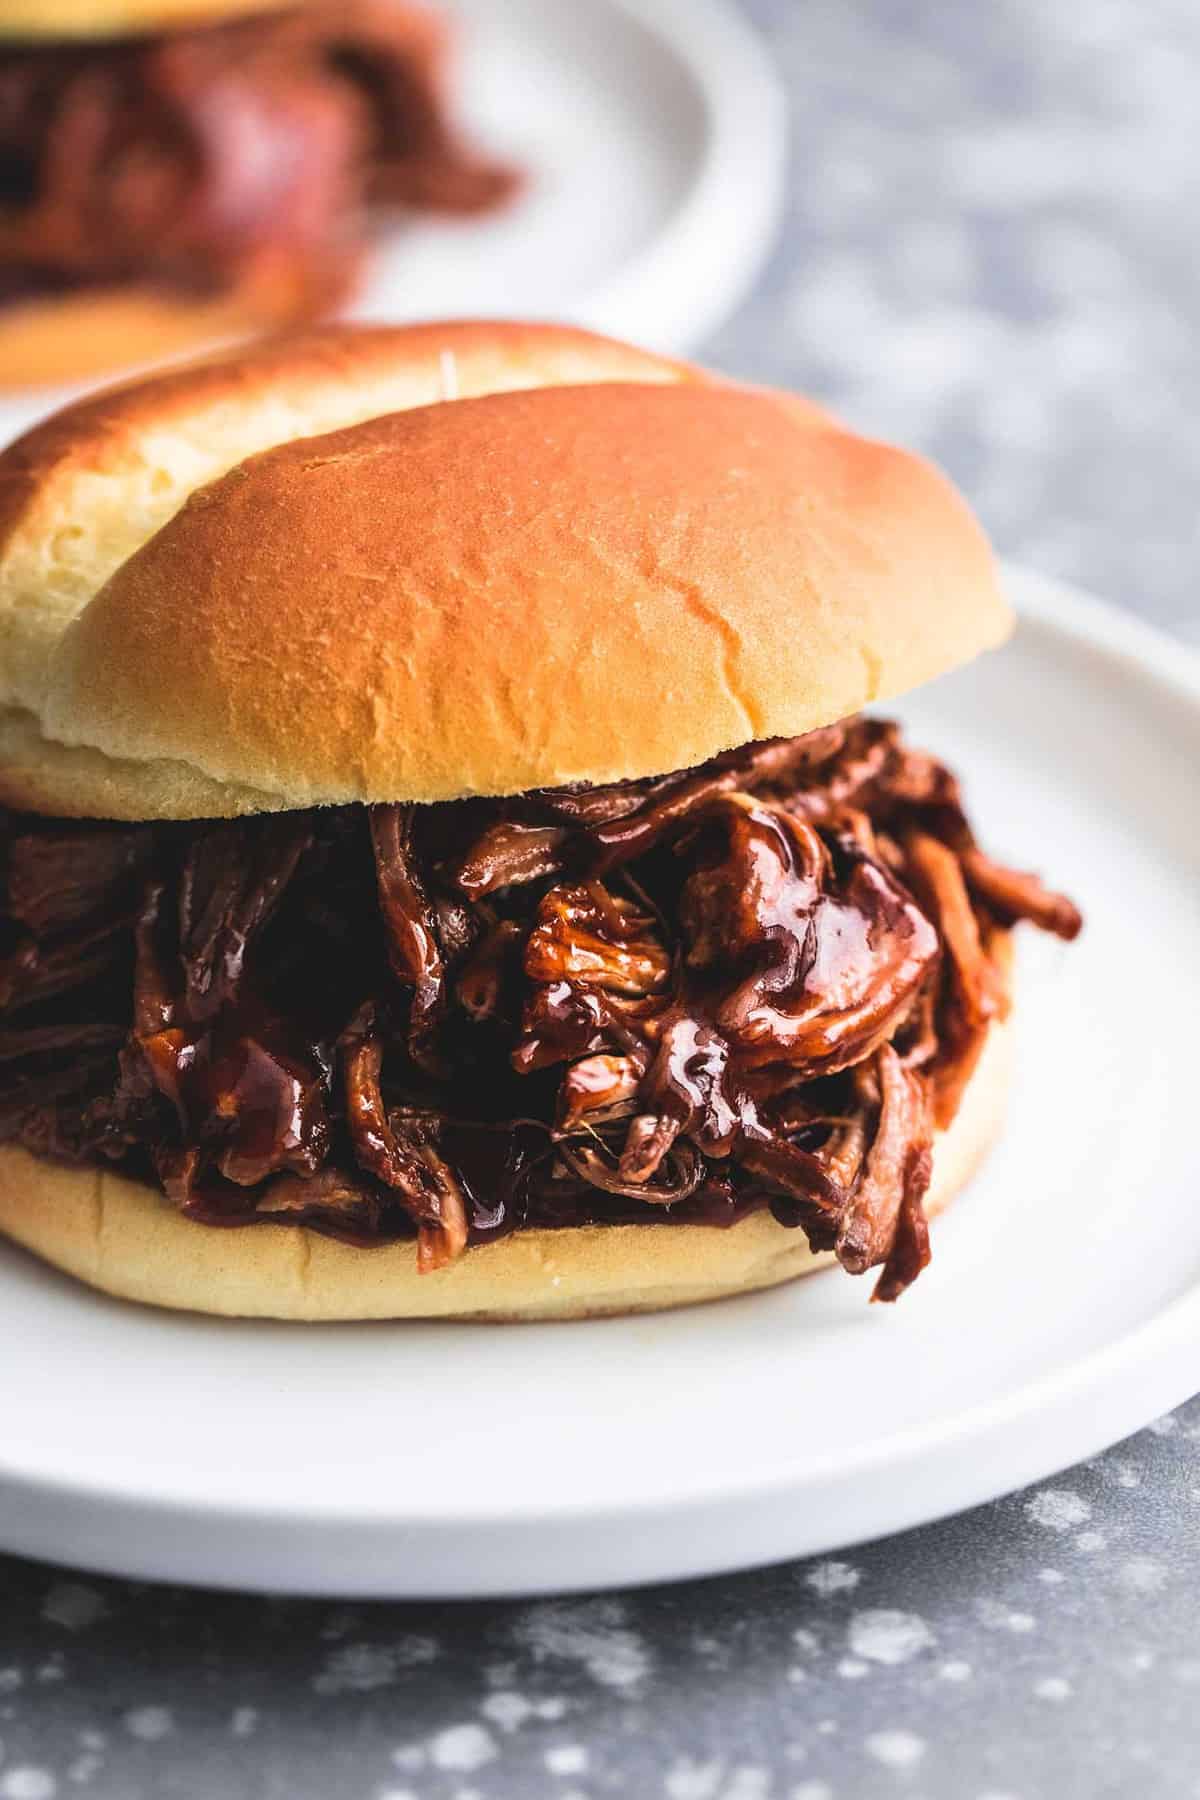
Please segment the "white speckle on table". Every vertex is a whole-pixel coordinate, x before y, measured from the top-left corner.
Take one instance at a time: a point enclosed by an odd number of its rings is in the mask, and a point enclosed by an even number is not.
[[[54,1800],[58,1790],[56,1779],[48,1770],[30,1765],[20,1765],[12,1768],[0,1778],[0,1797],[4,1800]]]
[[[1065,1579],[1062,1572],[1054,1568],[1046,1567],[1038,1571],[1038,1579],[1044,1584],[1048,1586],[1060,1585]]]
[[[174,1719],[171,1710],[164,1706],[148,1705],[132,1709],[124,1715],[125,1728],[130,1735],[141,1741],[150,1743],[162,1741],[174,1731]]]
[[[581,1666],[598,1684],[617,1689],[636,1687],[650,1671],[650,1656],[643,1640],[628,1627],[626,1610],[621,1602],[608,1599],[544,1602],[531,1607],[516,1623],[513,1636],[538,1661],[559,1660]]]
[[[1019,1634],[1028,1634],[1036,1629],[1036,1621],[1032,1614],[1011,1607],[993,1597],[982,1597],[976,1601],[974,1610],[981,1623],[988,1629],[1006,1630]]]
[[[97,1622],[108,1611],[105,1599],[98,1590],[82,1583],[63,1581],[52,1585],[44,1598],[41,1609],[41,1619],[73,1632],[82,1631]]]
[[[1052,1676],[1039,1680],[1034,1687],[1034,1693],[1038,1698],[1050,1701],[1061,1702],[1070,1697],[1072,1690],[1070,1682],[1064,1678]]]
[[[498,1691],[484,1697],[479,1709],[488,1720],[504,1732],[513,1732],[535,1715],[534,1704],[518,1692]]]
[[[348,1645],[330,1654],[320,1672],[314,1677],[312,1685],[315,1692],[326,1695],[348,1692],[366,1692],[389,1685],[397,1676],[397,1666],[390,1648],[386,1646]]]
[[[568,1711],[568,1702],[563,1696],[549,1696],[532,1700],[517,1692],[503,1690],[487,1695],[480,1704],[480,1712],[493,1724],[504,1732],[513,1732],[531,1719],[550,1722],[562,1719]]]
[[[1140,1487],[1142,1480],[1141,1471],[1137,1466],[1125,1459],[1117,1458],[1106,1458],[1101,1460],[1100,1473],[1106,1483],[1128,1490]]]
[[[230,1735],[238,1739],[245,1739],[252,1735],[256,1729],[259,1721],[259,1714],[256,1708],[249,1706],[238,1706],[231,1714],[229,1727]]]
[[[1162,1563],[1145,1556],[1137,1556],[1128,1559],[1119,1567],[1118,1578],[1122,1586],[1132,1591],[1142,1593],[1160,1593],[1166,1586],[1168,1577],[1166,1569]]]
[[[434,1735],[430,1742],[430,1759],[438,1769],[471,1773],[495,1758],[498,1752],[495,1740],[485,1728],[475,1723],[468,1722],[460,1725],[449,1727]]]
[[[894,1666],[908,1661],[934,1644],[934,1637],[928,1625],[919,1615],[893,1609],[872,1609],[858,1612],[851,1617],[848,1630],[848,1646],[855,1657],[882,1664]]]
[[[1093,1554],[1107,1548],[1107,1540],[1102,1532],[1093,1529],[1079,1533],[1074,1540],[1074,1544],[1077,1549],[1086,1554]]]
[[[819,1654],[822,1648],[820,1639],[816,1633],[807,1627],[801,1627],[794,1630],[792,1634],[793,1641],[799,1649],[810,1654]]]
[[[86,1750],[67,1766],[67,1775],[69,1780],[80,1785],[87,1785],[103,1767],[104,1759],[101,1753]]]
[[[770,1772],[765,1768],[754,1766],[744,1766],[735,1770],[722,1792],[720,1800],[767,1800],[770,1783]]]
[[[663,1793],[667,1800],[716,1800],[724,1772],[724,1765],[718,1761],[696,1761],[689,1758],[682,1758],[671,1765],[663,1780]]]
[[[786,1672],[786,1678],[792,1684],[797,1685],[807,1682],[810,1678],[807,1670],[798,1665],[791,1665]]]
[[[865,1741],[865,1747],[868,1753],[875,1761],[893,1769],[906,1769],[914,1767],[924,1756],[926,1749],[925,1742],[913,1733],[902,1729],[893,1729],[870,1734]]]
[[[1156,1659],[1155,1653],[1149,1649],[1143,1648],[1133,1653],[1128,1659],[1127,1667],[1131,1673],[1145,1673],[1154,1666]]]
[[[0,1668],[0,1695],[14,1692],[22,1686],[23,1680],[22,1670],[15,1666]]]
[[[392,1751],[390,1759],[396,1767],[407,1770],[423,1769],[428,1759],[427,1752],[421,1745],[413,1745],[401,1746]]]
[[[361,1625],[361,1615],[356,1609],[342,1608],[332,1613],[322,1626],[319,1635],[323,1641],[340,1641]]]
[[[826,1782],[818,1780],[807,1780],[791,1789],[790,1800],[834,1800],[834,1791]]]
[[[561,1745],[551,1747],[545,1752],[544,1759],[547,1768],[552,1774],[563,1776],[584,1773],[588,1766],[588,1752],[583,1745]]]
[[[827,1736],[836,1734],[838,1729],[836,1720],[830,1718],[826,1718],[817,1723],[816,1729],[819,1734]]]
[[[1171,1672],[1175,1680],[1188,1685],[1200,1685],[1200,1659],[1187,1658],[1181,1660],[1174,1665]]]
[[[1049,1530],[1064,1532],[1090,1519],[1092,1510],[1090,1504],[1071,1489],[1047,1489],[1034,1494],[1025,1503],[1025,1514],[1035,1523]]]
[[[42,1684],[62,1681],[65,1677],[66,1671],[65,1659],[62,1651],[55,1651],[35,1670],[35,1680]]]
[[[972,1670],[970,1663],[960,1659],[951,1659],[941,1665],[938,1672],[942,1679],[957,1683],[965,1682],[971,1678]]]
[[[878,335],[884,320],[884,310],[876,284],[860,256],[850,253],[825,253],[815,265],[809,264],[789,297],[787,321],[800,340],[821,344],[823,352],[855,367],[853,340],[863,334]]]
[[[379,1792],[375,1800],[421,1800],[419,1796],[411,1789],[400,1789],[388,1788]]]
[[[853,1591],[860,1583],[861,1571],[844,1561],[830,1560],[819,1563],[804,1576],[805,1584],[825,1598],[839,1593]]]
[[[434,1662],[439,1654],[438,1644],[431,1638],[413,1634],[384,1645],[360,1643],[343,1645],[329,1653],[312,1682],[314,1692],[324,1695],[335,1695],[348,1692],[369,1692],[395,1683],[402,1671]]]
[[[840,1660],[837,1666],[837,1673],[845,1679],[859,1679],[869,1674],[870,1668],[868,1663],[852,1657],[845,1657]]]
[[[973,247],[969,234],[961,229],[960,221],[952,218],[945,222],[913,218],[892,250],[891,261],[892,270],[902,283],[922,291],[933,285],[939,291],[967,297],[972,291],[977,270]]]

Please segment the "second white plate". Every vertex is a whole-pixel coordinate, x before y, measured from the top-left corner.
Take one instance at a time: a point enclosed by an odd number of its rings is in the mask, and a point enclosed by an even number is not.
[[[493,316],[566,320],[676,355],[689,351],[718,325],[748,289],[771,242],[783,195],[787,129],[783,94],[766,52],[729,0],[453,0],[459,28],[454,87],[456,110],[485,145],[527,172],[526,186],[512,205],[490,218],[428,222],[396,228],[377,245],[368,284],[350,317],[394,323],[433,318]],[[85,389],[79,387],[0,393],[0,444]]]
[[[403,227],[383,249],[355,316],[388,321],[471,315],[565,319],[666,352],[688,351],[716,328],[749,287],[773,236],[783,194],[786,147],[784,95],[764,48],[729,0],[488,0],[453,0],[462,51],[456,80],[464,113],[492,147],[528,171],[528,184],[515,205],[491,219]]]
[[[386,1595],[468,1595],[588,1587],[706,1573],[816,1551],[927,1520],[1043,1476],[1115,1440],[1200,1387],[1200,1154],[1195,1135],[1195,1020],[1200,1011],[1200,858],[1195,795],[1200,756],[1200,672],[1188,653],[1104,607],[1017,572],[1009,582],[1024,619],[1012,646],[931,688],[901,709],[915,735],[960,768],[983,840],[1000,856],[1038,865],[1084,905],[1088,927],[1070,948],[1025,934],[1017,1015],[1020,1069],[1007,1135],[983,1174],[934,1231],[934,1265],[895,1309],[867,1305],[868,1285],[832,1272],[771,1293],[655,1317],[567,1325],[284,1327],[161,1315],[101,1299],[7,1248],[0,1259],[0,1541],[5,1549],[134,1574],[240,1586]]]

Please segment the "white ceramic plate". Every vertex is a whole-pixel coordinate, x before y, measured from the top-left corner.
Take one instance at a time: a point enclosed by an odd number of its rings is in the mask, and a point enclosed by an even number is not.
[[[1115,1440],[1200,1387],[1200,1153],[1196,1138],[1195,1020],[1200,1014],[1200,847],[1195,796],[1200,757],[1200,661],[1130,619],[1030,575],[1013,572],[1010,587],[1024,620],[1012,646],[931,688],[901,709],[915,734],[963,771],[973,814],[996,854],[1038,864],[1086,907],[1087,931],[1072,948],[1025,934],[1018,1019],[1021,1068],[1008,1134],[982,1176],[934,1231],[934,1265],[895,1309],[868,1306],[868,1286],[833,1271],[768,1294],[643,1319],[543,1326],[259,1327],[163,1315],[104,1301],[9,1249],[0,1256],[0,1544],[12,1550],[125,1572],[218,1584],[383,1595],[465,1595],[587,1587],[706,1573],[820,1550],[928,1520],[1043,1476]]]
[[[373,275],[352,316],[394,322],[453,316],[562,318],[666,352],[685,353],[716,328],[749,287],[773,236],[783,194],[786,147],[785,102],[769,58],[751,29],[727,0],[445,0],[460,24],[455,105],[480,141],[529,172],[527,185],[516,203],[493,218],[417,225],[398,230],[378,248]],[[0,443],[83,388],[0,395]]]
[[[567,319],[668,352],[689,350],[717,327],[747,289],[773,236],[783,192],[786,144],[785,99],[766,52],[734,6],[723,0],[448,0],[460,23],[462,109],[486,142],[529,171],[529,185],[515,206],[492,219],[404,228],[385,249],[357,316],[388,320],[476,314]]]

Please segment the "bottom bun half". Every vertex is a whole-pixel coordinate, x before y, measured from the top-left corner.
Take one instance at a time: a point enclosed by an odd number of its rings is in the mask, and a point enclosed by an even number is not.
[[[0,343],[0,387],[26,389],[115,375],[202,352],[268,331],[280,330],[311,317],[315,307],[299,293],[285,288],[198,300],[145,286],[84,289],[12,302],[6,309]]]
[[[663,1309],[775,1286],[833,1263],[832,1254],[813,1254],[801,1230],[782,1227],[764,1210],[731,1227],[668,1224],[604,1225],[523,1231],[474,1249],[436,1274],[419,1275],[412,1241],[362,1250],[296,1226],[210,1227],[188,1220],[150,1186],[95,1168],[64,1167],[8,1145],[0,1150],[0,1231],[51,1264],[99,1290],[145,1304],[221,1315],[307,1321],[438,1318],[508,1321],[581,1318]],[[974,1174],[1003,1126],[1010,1066],[1011,1027],[994,1026],[951,1129],[937,1136],[927,1214],[942,1211]]]

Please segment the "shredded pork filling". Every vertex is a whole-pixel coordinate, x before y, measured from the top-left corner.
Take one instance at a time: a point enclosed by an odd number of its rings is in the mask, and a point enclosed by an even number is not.
[[[861,717],[799,738],[752,744],[695,769],[650,780],[428,806],[343,807],[217,823],[118,826],[7,815],[0,819],[0,1135],[45,1156],[106,1163],[160,1186],[184,1214],[209,1224],[298,1223],[365,1245],[415,1236],[423,1271],[513,1229],[596,1222],[732,1223],[763,1207],[855,1274],[879,1268],[876,1297],[894,1300],[929,1261],[925,1197],[934,1131],[950,1124],[990,1028],[1009,1004],[996,935],[1023,918],[1069,939],[1082,923],[1074,906],[1030,875],[994,865],[976,845],[952,773],[904,743],[895,724]]]
[[[513,186],[513,173],[470,152],[449,128],[441,92],[442,37],[431,16],[398,0],[324,0],[302,8],[170,34],[80,45],[21,45],[0,50],[0,301],[144,278],[187,293],[206,295],[247,287],[317,309],[342,297],[360,266],[367,216],[375,209],[478,211],[501,199]]]

